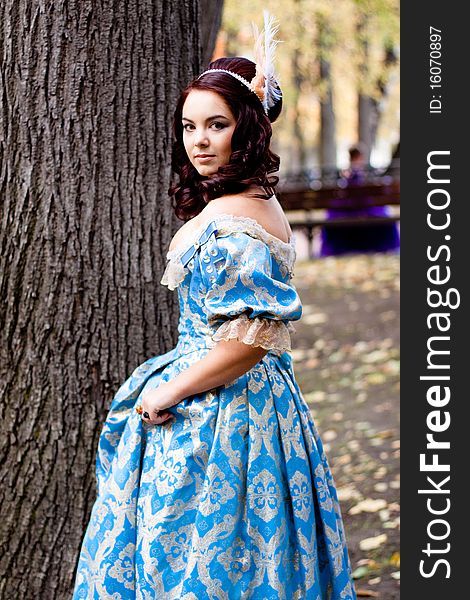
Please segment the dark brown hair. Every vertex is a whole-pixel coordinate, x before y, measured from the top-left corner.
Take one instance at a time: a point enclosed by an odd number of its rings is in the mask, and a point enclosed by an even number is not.
[[[210,72],[191,82],[182,92],[175,111],[173,130],[175,138],[172,155],[172,169],[179,177],[179,182],[170,188],[169,193],[174,196],[174,207],[177,217],[186,221],[200,213],[206,204],[211,200],[226,194],[240,193],[252,185],[263,187],[265,194],[255,196],[268,199],[273,195],[279,177],[269,175],[279,170],[280,158],[269,149],[272,132],[271,123],[276,120],[282,110],[282,98],[266,114],[260,100],[248,87],[231,75],[221,72]],[[189,160],[183,142],[182,110],[187,97],[192,90],[207,90],[218,93],[230,108],[237,122],[232,137],[232,152],[228,164],[220,167],[217,172],[209,177],[201,176]],[[255,77],[256,67],[252,61],[239,57],[233,58],[221,58],[210,63],[208,69],[225,69],[238,74],[250,81]]]

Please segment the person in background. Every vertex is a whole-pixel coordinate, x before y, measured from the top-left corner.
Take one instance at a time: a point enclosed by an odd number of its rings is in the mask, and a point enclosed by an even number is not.
[[[320,242],[320,257],[348,254],[353,253],[384,252],[398,249],[400,244],[398,228],[396,223],[382,223],[375,225],[351,225],[328,227],[322,227]],[[354,146],[349,149],[350,167],[347,176],[347,183],[348,187],[364,185],[365,181],[365,165],[364,154],[359,146]],[[354,210],[342,209],[328,209],[327,214],[328,219],[335,219],[351,217],[382,217],[391,215],[387,206],[371,206]]]

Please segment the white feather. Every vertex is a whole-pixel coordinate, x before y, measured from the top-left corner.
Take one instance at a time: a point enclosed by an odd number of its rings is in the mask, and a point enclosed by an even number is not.
[[[279,26],[274,17],[266,9],[264,12],[264,29],[260,34],[257,27],[253,22],[253,29],[255,40],[254,50],[256,65],[256,74],[252,82],[253,91],[255,91],[262,101],[266,112],[270,108],[281,98],[282,94],[278,87],[278,79],[275,73],[274,63],[276,46],[280,42],[273,37],[278,33]]]

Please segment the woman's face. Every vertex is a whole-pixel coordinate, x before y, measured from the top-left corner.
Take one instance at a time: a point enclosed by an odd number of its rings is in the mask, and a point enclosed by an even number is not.
[[[232,152],[231,142],[233,133],[236,125],[236,121],[230,109],[222,97],[215,92],[204,90],[192,90],[188,95],[184,104],[182,114],[183,136],[183,143],[189,159],[200,175],[209,177],[217,172],[220,167],[228,163]]]

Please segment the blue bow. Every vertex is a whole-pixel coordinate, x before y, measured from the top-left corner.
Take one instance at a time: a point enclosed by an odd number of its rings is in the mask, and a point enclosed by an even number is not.
[[[216,238],[217,228],[215,221],[211,221],[199,238],[194,243],[181,257],[181,262],[185,268],[192,259],[193,261],[192,276],[189,291],[191,297],[196,299],[203,293],[205,293],[208,286],[215,281],[217,274],[215,262],[223,258],[217,245]],[[198,251],[205,245],[204,253]]]
[[[211,235],[216,233],[217,229],[215,221],[211,221],[207,227],[201,235],[187,251],[183,255],[180,260],[185,268],[189,262],[193,257],[200,247],[207,242]]]

